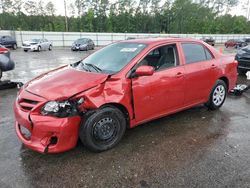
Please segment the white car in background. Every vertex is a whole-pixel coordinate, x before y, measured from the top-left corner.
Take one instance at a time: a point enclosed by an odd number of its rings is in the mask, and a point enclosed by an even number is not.
[[[46,39],[33,39],[30,41],[24,41],[22,47],[25,52],[30,51],[38,51],[38,52],[42,50],[50,50],[51,52],[52,48],[52,43]]]

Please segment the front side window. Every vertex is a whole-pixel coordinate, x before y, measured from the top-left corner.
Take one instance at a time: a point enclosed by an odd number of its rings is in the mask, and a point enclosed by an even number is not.
[[[168,68],[174,67],[178,65],[178,56],[177,49],[175,44],[170,44],[172,45],[168,45],[162,46],[151,51],[139,64],[139,66],[144,65],[146,65],[154,67],[155,70],[158,71]]]
[[[129,64],[131,60],[139,54],[146,46],[147,45],[142,43],[138,43],[120,42],[122,43],[117,43],[107,46],[92,54],[83,60],[78,64],[75,67],[80,70],[93,71],[111,74],[117,73],[118,72],[128,64]]]
[[[208,53],[206,56],[206,53],[204,47],[202,45],[191,43],[186,43],[182,44],[182,46],[185,58],[186,64],[190,64],[192,63],[204,61],[208,60],[207,58]],[[210,57],[208,57],[208,58],[212,58]],[[211,56],[211,53],[210,55]]]

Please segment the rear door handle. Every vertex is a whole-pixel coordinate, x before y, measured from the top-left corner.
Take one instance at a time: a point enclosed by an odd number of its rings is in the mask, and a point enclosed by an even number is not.
[[[179,71],[176,75],[177,78],[184,76],[182,75],[184,74],[180,72]]]
[[[211,67],[213,69],[217,67],[215,64],[212,64]]]

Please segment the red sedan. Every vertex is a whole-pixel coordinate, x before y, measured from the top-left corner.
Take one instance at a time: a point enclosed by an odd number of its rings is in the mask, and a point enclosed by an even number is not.
[[[227,92],[235,87],[237,76],[237,63],[232,56],[225,56],[209,45],[201,41],[191,39],[171,38],[162,39],[161,38],[149,39],[128,40],[112,44],[103,48],[77,63],[62,67],[44,74],[28,82],[20,91],[14,105],[14,109],[16,120],[16,132],[20,140],[28,147],[39,152],[45,152],[54,153],[68,150],[76,146],[79,136],[85,147],[98,152],[113,148],[121,139],[127,127],[131,128],[148,121],[174,113],[203,103],[212,110],[220,108],[225,100]]]
[[[226,48],[231,47],[235,47],[235,48],[247,46],[248,45],[247,42],[243,41],[245,40],[237,39],[231,39],[227,41],[226,41],[224,45],[225,45]]]

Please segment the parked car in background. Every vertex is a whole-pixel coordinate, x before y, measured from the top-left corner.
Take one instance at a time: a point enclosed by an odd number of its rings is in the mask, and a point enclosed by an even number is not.
[[[204,37],[200,40],[202,40],[208,44],[212,46],[215,46],[215,39],[212,38],[214,37]]]
[[[107,150],[115,146],[122,138],[127,128],[132,128],[149,121],[158,118],[204,103],[210,110],[215,110],[221,107],[225,101],[227,92],[234,88],[237,80],[237,62],[232,55],[224,55],[209,45],[199,40],[180,38],[153,38],[151,39],[144,39],[126,40],[109,45],[101,49],[82,60],[70,65],[61,67],[39,76],[27,83],[21,88],[14,105],[16,133],[20,140],[29,148],[42,153],[54,153],[66,151],[76,146],[79,137],[83,144],[92,151],[99,152]]]
[[[244,38],[244,40],[243,38],[244,42],[247,42],[245,43],[250,44],[250,38]]]
[[[127,37],[126,40],[130,40],[137,39],[135,37]]]
[[[10,52],[9,49],[5,48],[4,46],[0,45],[0,80],[2,76],[2,72],[13,70],[15,66],[15,63],[11,60],[10,56]]]
[[[244,74],[248,71],[250,71],[250,45],[247,45],[249,46],[244,47],[239,50],[238,51],[235,57],[235,58],[238,62],[238,71],[240,74]]]
[[[25,52],[32,51],[36,51],[40,52],[42,50],[47,50],[51,51],[52,49],[52,42],[51,42],[46,39],[33,39],[30,41],[24,41],[22,47]]]
[[[74,42],[72,45],[71,49],[72,51],[76,51],[80,50],[81,51],[86,50],[84,51],[93,50],[95,48],[95,44],[94,43],[91,39],[87,38],[80,38],[75,41]]]
[[[245,40],[239,39],[231,39],[229,40],[224,44],[226,48],[231,47],[240,48],[238,47],[243,47],[248,45],[247,42],[243,41]]]
[[[1,45],[5,47],[15,49],[13,50],[17,49],[17,43],[15,39],[13,37],[9,36],[0,36],[0,45]]]

